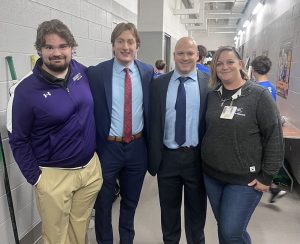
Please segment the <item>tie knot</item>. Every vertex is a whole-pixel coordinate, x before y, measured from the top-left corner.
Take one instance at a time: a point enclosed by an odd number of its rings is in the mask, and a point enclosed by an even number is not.
[[[127,67],[124,68],[125,73],[129,73],[130,69]]]
[[[186,77],[182,76],[177,79],[181,82],[179,83],[183,83],[189,79],[189,77]]]

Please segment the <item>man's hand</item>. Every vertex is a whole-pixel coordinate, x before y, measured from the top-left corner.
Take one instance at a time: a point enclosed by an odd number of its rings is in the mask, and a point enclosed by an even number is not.
[[[253,181],[248,184],[248,186],[253,187],[254,187],[255,190],[262,192],[267,192],[269,190],[269,186],[263,184],[256,179],[253,180]]]

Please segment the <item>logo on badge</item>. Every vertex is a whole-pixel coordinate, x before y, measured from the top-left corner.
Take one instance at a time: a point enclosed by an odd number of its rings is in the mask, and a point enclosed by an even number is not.
[[[243,113],[243,108],[240,107],[239,109],[238,107],[235,113],[237,115],[241,116],[245,116],[245,113]]]

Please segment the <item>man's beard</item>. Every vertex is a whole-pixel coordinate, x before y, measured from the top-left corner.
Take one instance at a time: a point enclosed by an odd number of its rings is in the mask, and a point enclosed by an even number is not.
[[[51,58],[49,63],[47,62],[46,64],[44,61],[44,65],[50,70],[54,72],[61,72],[65,71],[68,67],[69,63],[67,61],[66,63],[66,58],[64,57],[60,58]],[[57,64],[50,62],[53,60],[59,60],[57,59],[62,60],[62,58],[65,62],[62,64]]]

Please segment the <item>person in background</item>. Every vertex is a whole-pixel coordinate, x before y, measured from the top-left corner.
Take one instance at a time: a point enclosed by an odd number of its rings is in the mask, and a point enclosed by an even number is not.
[[[206,129],[201,148],[206,191],[218,226],[219,244],[230,244],[234,243],[245,244],[251,244],[251,239],[247,227],[251,217],[264,192],[268,191],[272,178],[276,174],[282,165],[284,152],[282,131],[279,113],[269,91],[248,80],[241,57],[233,47],[225,46],[219,48],[212,59],[210,83],[212,90],[208,95],[206,118]]]
[[[205,58],[207,54],[207,50],[205,46],[201,45],[198,45],[197,47],[199,54],[199,58],[198,58],[196,66],[198,70],[205,73],[210,74],[210,71],[208,67],[203,64]]]
[[[210,69],[211,63],[211,61],[207,61],[205,65],[207,67]]]
[[[95,128],[93,99],[90,90],[85,67],[76,61],[72,59],[72,54],[77,44],[68,27],[59,20],[54,19],[40,24],[37,30],[35,46],[40,57],[37,61],[33,71],[18,82],[10,89],[11,96],[7,107],[7,126],[9,134],[9,140],[15,159],[27,181],[34,186],[38,209],[42,222],[42,238],[44,244],[87,244],[87,233],[90,217],[96,197],[103,183],[99,159],[95,152],[96,146],[96,132]]]
[[[156,60],[155,65],[154,73],[154,77],[153,78],[155,79],[161,75],[165,73],[166,66],[166,62],[164,60],[160,59],[158,60]]]
[[[153,67],[135,59],[140,45],[140,38],[134,24],[130,23],[119,23],[114,29],[111,35],[111,41],[114,58],[94,66],[88,68],[88,75],[90,80],[90,84],[95,106],[94,110],[96,123],[97,152],[101,160],[103,173],[104,183],[96,201],[95,208],[95,226],[97,243],[114,244],[113,237],[111,214],[113,201],[115,193],[116,179],[119,180],[121,200],[120,207],[119,225],[120,243],[125,244],[132,244],[135,235],[134,226],[134,218],[147,168],[147,149],[146,144],[148,120],[149,86],[153,76]]]
[[[206,206],[207,200],[204,186],[200,154],[200,146],[205,127],[204,122],[204,117],[206,106],[206,99],[208,91],[208,75],[196,70],[196,64],[198,57],[197,43],[190,37],[182,37],[176,44],[174,52],[175,70],[153,80],[150,87],[150,122],[149,145],[149,173],[153,176],[157,174],[159,196],[161,211],[161,222],[164,244],[177,244],[180,242],[181,230],[181,218],[182,192],[184,189],[184,202],[185,230],[187,243],[192,244],[205,244],[204,230],[206,215]]]
[[[274,85],[270,82],[267,76],[267,74],[271,68],[272,64],[271,60],[268,57],[264,56],[257,56],[251,63],[252,69],[252,73],[258,85],[259,85],[268,89],[272,96],[274,101],[276,101],[276,89]],[[271,194],[270,201],[268,202],[273,203],[278,199],[282,197],[287,194],[287,192],[283,190],[282,190],[273,182],[272,182],[269,190]]]

